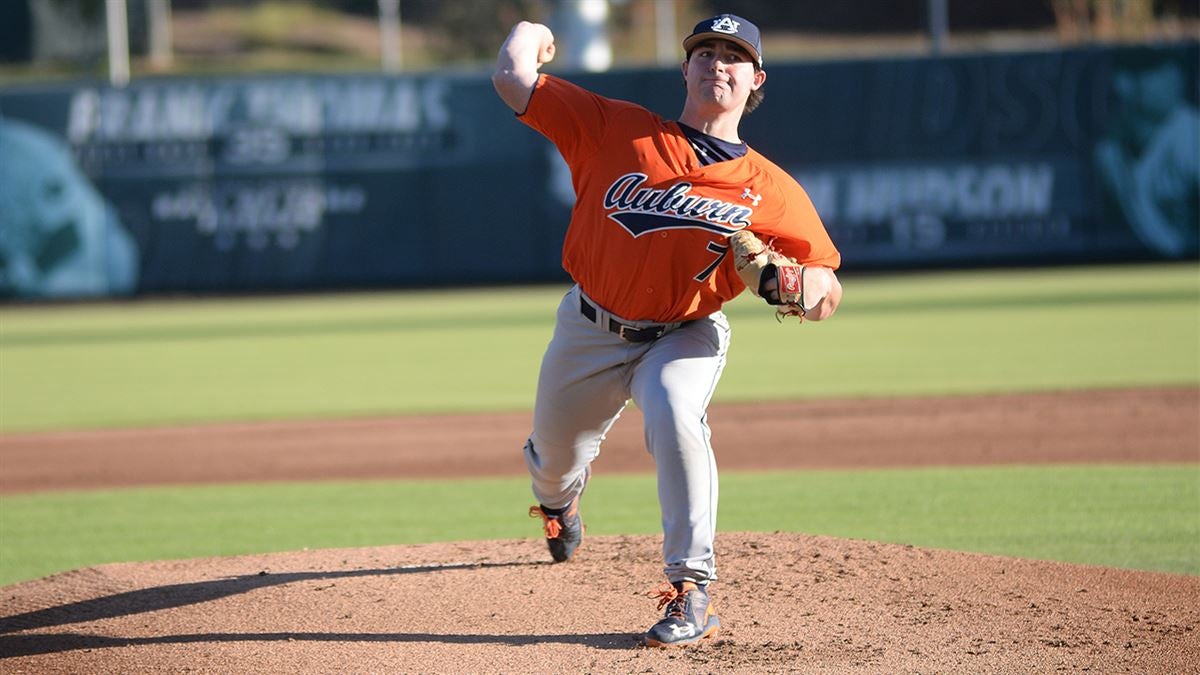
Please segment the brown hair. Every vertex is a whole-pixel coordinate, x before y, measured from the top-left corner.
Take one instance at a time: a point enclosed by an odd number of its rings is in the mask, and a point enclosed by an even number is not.
[[[762,86],[759,89],[751,91],[749,95],[743,113],[748,114],[754,110],[763,100],[765,96]]]

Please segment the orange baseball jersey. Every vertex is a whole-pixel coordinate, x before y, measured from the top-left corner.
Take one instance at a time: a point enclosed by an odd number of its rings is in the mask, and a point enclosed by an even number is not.
[[[802,263],[839,267],[840,258],[807,194],[791,176],[751,148],[745,156],[702,166],[678,125],[632,103],[605,98],[559,78],[541,74],[521,121],[553,141],[571,170],[576,199],[563,250],[563,267],[588,295],[614,314],[635,321],[676,322],[708,316],[745,289],[728,254],[728,236],[746,228],[785,254]]]

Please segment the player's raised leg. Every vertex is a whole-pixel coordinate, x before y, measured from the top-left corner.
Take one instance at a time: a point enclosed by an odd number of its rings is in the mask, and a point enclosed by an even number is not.
[[[553,558],[560,562],[569,558],[582,539],[582,522],[579,512],[579,501],[589,476],[589,466],[598,454],[601,442],[626,405],[629,393],[623,361],[626,349],[613,334],[599,330],[580,313],[578,289],[572,289],[560,304],[554,335],[543,358],[534,413],[534,427],[523,451],[532,480],[532,490],[539,503],[530,510],[531,515],[541,515],[548,544]]]

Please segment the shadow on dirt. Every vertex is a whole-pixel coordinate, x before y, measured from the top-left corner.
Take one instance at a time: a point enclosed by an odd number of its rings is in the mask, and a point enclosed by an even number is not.
[[[316,572],[274,573],[263,571],[255,574],[147,588],[73,602],[15,615],[0,617],[0,635],[19,631],[113,618],[207,602],[263,588],[303,581],[339,579],[358,577],[432,573],[455,570],[537,566],[552,564],[548,561],[525,562],[469,562],[405,566],[393,568]],[[0,658],[12,655],[7,648],[12,644],[7,640],[0,640]]]
[[[422,633],[215,633],[141,637],[120,637],[65,633],[59,634],[9,635],[0,637],[0,659],[56,653],[74,650],[112,648],[147,645],[182,644],[217,642],[276,642],[280,641],[416,643],[473,644],[490,644],[517,647],[544,643],[577,644],[600,649],[617,649],[626,650],[638,646],[638,636],[630,633],[531,635],[444,634]]]

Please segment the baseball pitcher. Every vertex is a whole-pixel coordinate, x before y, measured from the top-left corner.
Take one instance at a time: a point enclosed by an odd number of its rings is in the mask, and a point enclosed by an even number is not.
[[[514,27],[500,50],[493,81],[498,94],[523,122],[553,142],[569,166],[577,199],[565,239],[562,264],[575,283],[559,305],[554,333],[542,360],[531,433],[523,449],[538,504],[529,513],[541,519],[551,555],[556,562],[568,561],[583,540],[580,500],[605,436],[631,398],[643,411],[645,445],[655,461],[662,519],[665,574],[671,586],[658,594],[663,617],[642,638],[650,646],[684,646],[717,634],[720,624],[708,587],[717,578],[714,545],[718,492],[717,471],[705,413],[725,364],[731,331],[721,307],[748,287],[783,316],[818,322],[834,314],[843,291],[834,273],[841,259],[806,193],[791,176],[741,141],[738,130],[741,117],[762,102],[765,78],[759,29],[745,18],[724,14],[700,22],[683,41],[686,97],[678,120],[667,120],[634,103],[605,98],[538,69],[555,57],[554,36],[546,26],[523,21]]]

